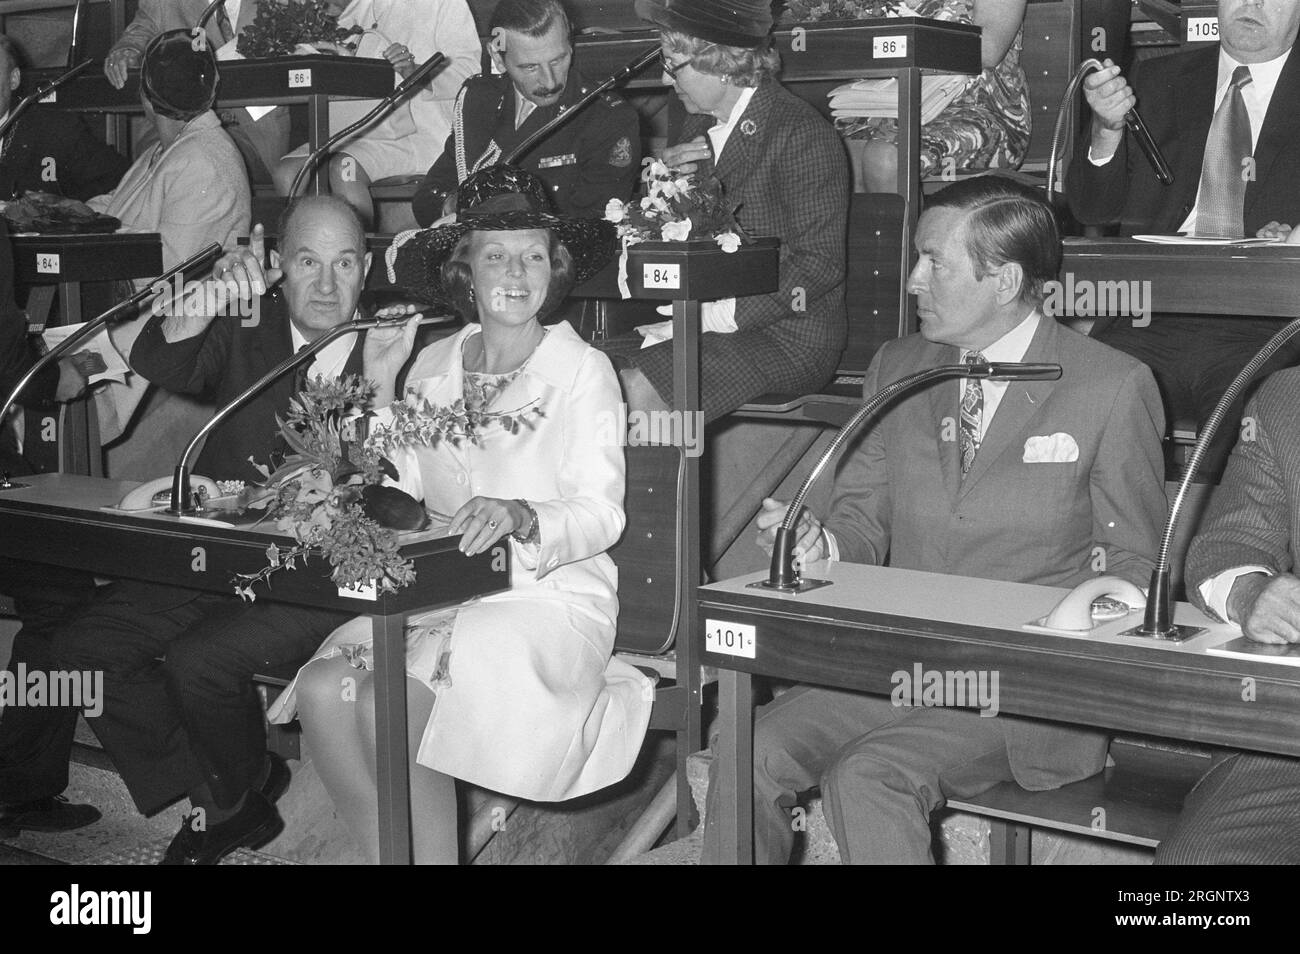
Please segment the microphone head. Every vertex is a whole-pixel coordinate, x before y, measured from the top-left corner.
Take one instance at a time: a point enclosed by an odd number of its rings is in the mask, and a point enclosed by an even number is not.
[[[979,379],[1006,380],[1057,380],[1063,375],[1060,364],[1011,362],[986,362],[970,365],[965,376]]]

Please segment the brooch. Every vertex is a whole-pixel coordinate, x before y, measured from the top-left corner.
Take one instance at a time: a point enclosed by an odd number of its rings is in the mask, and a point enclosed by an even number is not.
[[[740,125],[740,130],[744,136],[752,136],[756,133],[757,129],[755,122],[751,119],[744,119]]]

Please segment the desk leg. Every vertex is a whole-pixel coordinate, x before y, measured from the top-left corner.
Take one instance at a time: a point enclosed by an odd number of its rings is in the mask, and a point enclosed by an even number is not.
[[[686,690],[684,728],[679,737],[677,760],[678,781],[676,834],[680,838],[689,834],[694,807],[687,781],[686,760],[702,743],[699,640],[704,636],[699,624],[696,588],[703,582],[701,560],[699,457],[687,455],[685,462],[684,489],[678,510],[679,537],[683,542],[683,556],[679,563],[678,585],[686,604],[676,643],[678,655],[678,678]],[[699,356],[701,307],[698,301],[679,300],[673,303],[674,348],[674,406],[682,415],[701,414]],[[688,433],[683,419],[683,434]],[[694,432],[703,433],[702,426]]]
[[[721,837],[721,856],[737,864],[753,864],[753,706],[752,677],[747,673],[719,670],[719,735],[717,756],[720,760],[717,776],[719,795],[715,803],[723,813],[718,829]]]
[[[308,146],[309,154],[329,138],[329,98],[324,95],[310,95],[307,100],[308,122]],[[320,195],[330,193],[328,173],[330,157],[325,155],[320,161],[310,177],[310,185],[304,194]]]
[[[381,864],[411,864],[411,831],[406,702],[406,653],[404,633],[405,615],[399,614],[371,617],[374,653],[375,709],[377,756],[378,817]]]
[[[899,122],[898,192],[906,201],[903,236],[904,280],[900,283],[898,336],[902,337],[917,330],[917,323],[906,287],[906,276],[910,272],[912,257],[912,240],[919,215],[921,198],[919,168],[920,142],[921,71],[916,68],[906,68],[895,72],[898,92],[898,117],[908,117],[907,122]]]
[[[99,444],[97,420],[90,393],[66,404],[63,411],[63,427],[61,432],[64,437],[61,471],[67,473],[103,477],[103,458]],[[63,281],[58,284],[59,308],[59,325],[80,325],[82,318],[80,283]]]

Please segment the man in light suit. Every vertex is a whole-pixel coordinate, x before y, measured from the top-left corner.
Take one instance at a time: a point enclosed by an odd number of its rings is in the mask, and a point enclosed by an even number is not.
[[[171,30],[194,30],[211,0],[140,0],[138,11],[105,58],[104,71],[111,84],[119,90],[126,84],[128,70],[140,66],[145,49],[155,36]],[[221,111],[221,119],[239,147],[253,182],[271,182],[271,171],[289,149],[290,118],[287,107],[276,107],[268,112],[239,108]],[[221,60],[234,58],[235,39],[256,17],[259,0],[227,0],[205,24],[205,41]],[[337,13],[345,4],[335,3]]]
[[[1212,616],[1240,625],[1245,636],[1259,643],[1300,646],[1300,580],[1296,575],[1300,544],[1300,370],[1289,369],[1270,376],[1247,406],[1245,419],[1250,425],[1235,448],[1200,532],[1189,549],[1185,578],[1191,598]],[[1243,752],[1219,761],[1195,786],[1174,829],[1157,849],[1156,864],[1300,864],[1300,760]]]
[[[1239,94],[1249,123],[1249,145],[1231,163],[1246,182],[1236,210],[1239,220],[1231,229],[1238,236],[1252,236],[1272,221],[1300,225],[1300,58],[1290,58],[1300,25],[1300,0],[1219,0],[1218,13],[1220,43],[1143,61],[1132,75],[1132,87],[1111,62],[1084,80],[1085,95],[1093,111],[1089,149],[1076,152],[1066,183],[1071,209],[1082,224],[1119,224],[1121,234],[1227,231],[1219,214],[1213,164],[1205,159],[1233,91],[1233,77],[1242,66],[1249,71]],[[1281,324],[1278,319],[1157,314],[1147,323],[1112,317],[1098,322],[1093,336],[1147,363],[1153,370],[1171,417],[1205,421],[1233,378]],[[1174,182],[1166,186],[1158,182],[1143,154],[1124,132],[1124,116],[1136,105],[1170,166]],[[1221,471],[1234,437],[1239,405],[1206,456],[1206,472]],[[1285,348],[1267,367],[1275,370],[1296,362],[1300,347]]]
[[[919,259],[907,285],[916,298],[921,332],[884,345],[867,372],[866,394],[919,370],[961,362],[977,352],[989,361],[1055,362],[1063,369],[1059,381],[1011,382],[947,381],[903,397],[866,431],[839,466],[830,516],[824,524],[807,513],[801,516],[796,554],[806,563],[825,558],[1016,582],[1071,586],[1105,571],[1139,584],[1147,579],[1165,514],[1160,441],[1162,411],[1151,373],[1140,363],[1042,316],[1043,283],[1057,275],[1061,244],[1052,212],[1035,191],[993,175],[961,182],[933,196],[915,234]],[[761,862],[786,863],[793,841],[791,814],[798,794],[819,784],[842,858],[847,863],[931,862],[929,814],[952,796],[970,797],[1008,779],[1034,791],[1053,788],[1097,773],[1103,768],[1107,740],[1100,733],[957,708],[896,707],[889,698],[799,686],[760,711],[755,727],[756,856]],[[774,527],[784,517],[786,505],[769,499],[759,519],[760,543],[770,548]],[[716,858],[716,811],[709,811],[705,859]]]

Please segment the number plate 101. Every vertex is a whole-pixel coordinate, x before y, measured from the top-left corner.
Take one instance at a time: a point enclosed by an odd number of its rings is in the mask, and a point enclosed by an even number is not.
[[[754,659],[756,652],[756,631],[755,626],[707,619],[705,637],[705,651],[714,653]]]

